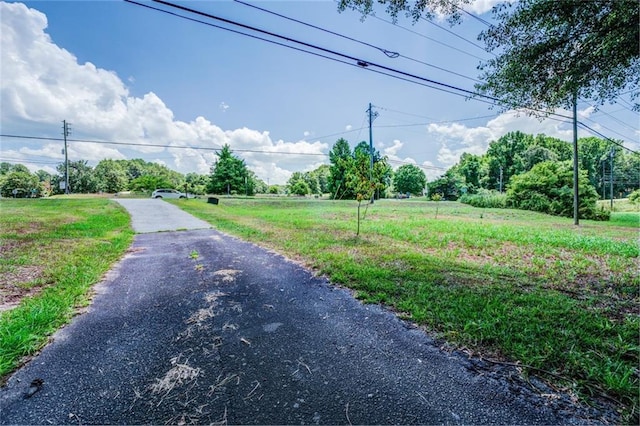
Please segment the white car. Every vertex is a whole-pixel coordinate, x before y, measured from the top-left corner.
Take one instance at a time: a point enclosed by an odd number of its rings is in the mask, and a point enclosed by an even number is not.
[[[151,198],[159,199],[166,198],[187,198],[186,194],[173,189],[157,189],[152,193]]]

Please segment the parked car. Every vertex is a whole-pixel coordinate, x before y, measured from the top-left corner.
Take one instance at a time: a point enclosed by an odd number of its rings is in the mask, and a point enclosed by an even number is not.
[[[157,189],[152,193],[151,197],[156,199],[161,198],[187,198],[186,194],[173,189]]]

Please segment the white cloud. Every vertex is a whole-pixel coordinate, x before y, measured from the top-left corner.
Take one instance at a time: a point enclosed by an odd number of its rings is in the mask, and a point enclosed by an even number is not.
[[[461,123],[441,124],[430,124],[426,130],[442,145],[438,152],[438,160],[444,167],[449,167],[458,162],[460,155],[465,152],[478,155],[485,154],[489,143],[512,131],[520,131],[524,133],[536,135],[541,134],[568,141],[572,140],[572,126],[570,122],[548,118],[543,120],[515,111],[507,111],[488,121],[485,126],[469,127]],[[577,112],[580,117],[588,117],[592,112],[591,107]],[[571,116],[570,112],[559,109],[556,113],[566,116]],[[587,136],[585,132],[579,130],[579,137]]]
[[[395,139],[397,140],[393,140],[393,145],[389,147],[385,147],[383,151],[384,155],[391,156],[396,156],[398,151],[403,147],[403,143],[399,140]],[[383,143],[379,145],[383,146]]]
[[[45,31],[48,23],[45,15],[20,3],[0,3],[0,62],[2,66],[0,85],[1,120],[4,133],[19,132],[28,127],[31,135],[36,131],[47,136],[59,134],[62,117],[72,124],[73,136],[79,139],[114,141],[132,143],[125,148],[134,152],[130,158],[142,157],[150,161],[157,161],[183,173],[193,172],[208,173],[215,159],[215,150],[228,143],[262,179],[275,183],[285,183],[293,170],[305,170],[324,161],[324,157],[304,154],[324,154],[328,149],[327,144],[319,142],[272,140],[268,131],[259,131],[246,128],[225,131],[201,116],[190,122],[176,120],[172,111],[155,93],[150,92],[141,97],[130,96],[128,87],[114,72],[99,68],[89,62],[80,65],[72,53],[56,45]],[[92,164],[106,158],[125,158],[124,147],[76,142],[69,142],[69,159],[86,159]],[[3,140],[3,153],[14,152],[27,162],[30,156],[56,161],[61,160],[60,145],[54,143],[28,149],[12,140],[9,148]],[[223,101],[219,108],[225,112],[230,106]],[[127,77],[129,84],[136,80]],[[305,138],[312,133],[305,131]],[[195,150],[187,147],[206,148]]]
[[[463,8],[468,11],[476,14],[481,15],[485,13],[490,11],[496,5],[500,3],[512,3],[516,0],[507,0],[509,1],[501,0],[473,0],[469,5],[463,5]]]

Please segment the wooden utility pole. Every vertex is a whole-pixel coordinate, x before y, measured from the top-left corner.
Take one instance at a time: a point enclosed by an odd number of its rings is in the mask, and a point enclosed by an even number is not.
[[[63,120],[63,126],[64,144],[65,166],[65,194],[70,194],[69,183],[69,174],[68,157],[68,153],[67,138],[70,133],[69,123],[66,122],[66,120]]]
[[[577,92],[578,91],[574,92],[573,107],[573,174],[574,210],[574,225],[579,225],[579,180],[578,157],[578,147],[577,124]]]

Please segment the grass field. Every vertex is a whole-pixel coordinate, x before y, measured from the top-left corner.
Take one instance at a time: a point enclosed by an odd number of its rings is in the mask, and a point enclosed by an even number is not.
[[[91,298],[91,286],[100,280],[113,263],[121,257],[131,243],[133,237],[127,213],[117,205],[105,199],[92,198],[63,199],[0,200],[0,379],[20,364],[25,357],[33,354],[46,344],[50,335],[70,320],[79,307],[85,306]]]
[[[274,249],[307,264],[336,282],[356,290],[358,297],[367,302],[386,304],[401,316],[422,325],[445,342],[493,359],[520,363],[526,371],[545,376],[563,389],[577,392],[587,400],[590,395],[614,400],[633,418],[638,412],[640,303],[639,248],[640,215],[636,212],[614,213],[610,222],[582,221],[580,227],[574,227],[571,219],[553,217],[526,211],[479,209],[455,203],[414,200],[382,200],[369,207],[361,227],[361,236],[356,238],[356,202],[301,199],[223,199],[219,205],[206,204],[203,200],[174,201],[176,205],[229,233]]]

